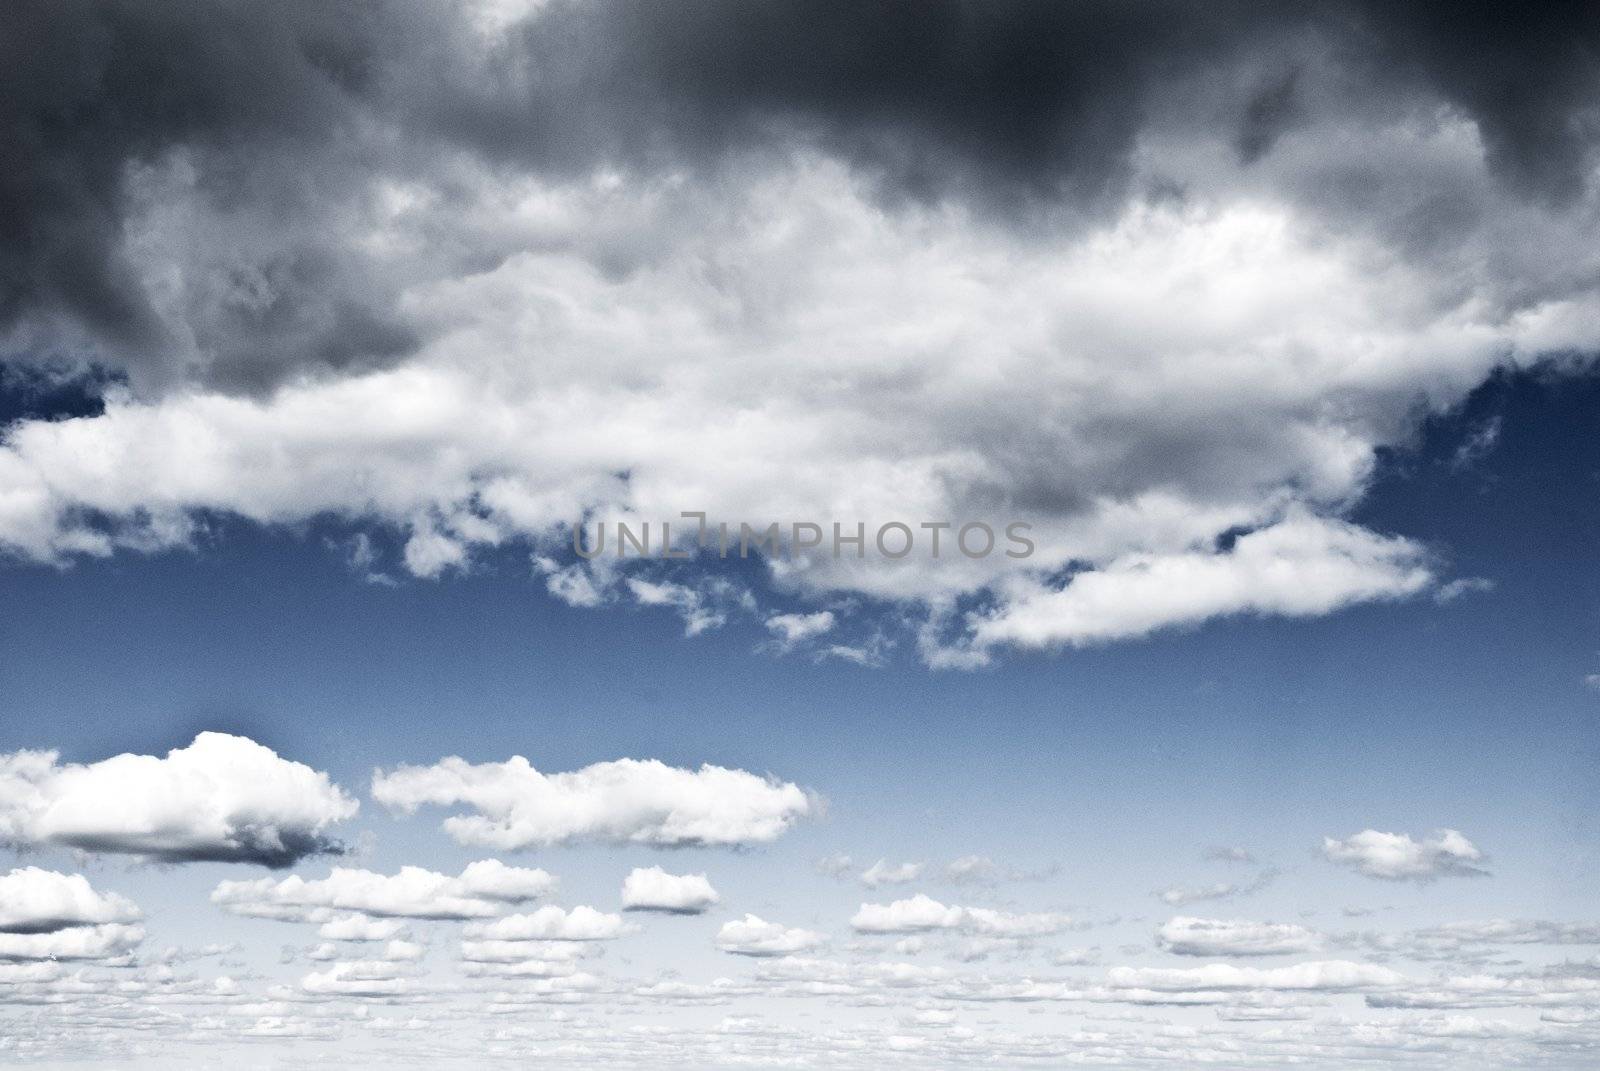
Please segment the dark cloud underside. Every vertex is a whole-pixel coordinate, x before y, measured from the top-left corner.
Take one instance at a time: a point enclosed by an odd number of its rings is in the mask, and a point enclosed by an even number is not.
[[[92,340],[101,360],[127,364],[144,387],[192,376],[226,389],[260,390],[300,370],[355,368],[399,360],[419,342],[416,326],[395,308],[398,280],[351,244],[347,233],[376,180],[424,172],[452,149],[528,173],[575,174],[598,165],[707,170],[730,151],[812,145],[852,162],[890,198],[960,197],[1011,214],[1034,201],[1091,210],[1121,189],[1131,148],[1175,79],[1201,77],[1238,89],[1239,106],[1214,133],[1248,162],[1268,152],[1304,103],[1294,57],[1327,56],[1382,94],[1438,100],[1476,119],[1497,172],[1518,193],[1557,202],[1576,196],[1595,144],[1600,7],[1592,4],[1350,3],[895,2],[694,0],[670,4],[555,2],[501,36],[478,34],[468,11],[421,3],[21,2],[6,5],[0,42],[0,326],[29,328],[11,341],[12,358],[71,356]],[[131,258],[129,225],[139,170],[180,152],[194,172],[182,195],[206,207],[222,232],[194,238],[211,250],[181,302],[161,304]]]

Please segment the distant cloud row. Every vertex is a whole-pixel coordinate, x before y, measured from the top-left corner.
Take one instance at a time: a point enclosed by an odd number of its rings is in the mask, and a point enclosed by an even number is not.
[[[251,863],[276,868],[289,866],[308,856],[343,853],[329,828],[357,814],[359,802],[322,773],[240,736],[205,732],[163,757],[125,754],[90,764],[62,764],[56,751],[20,751],[0,756],[0,842],[19,847],[54,846],[169,863],[204,861]],[[547,776],[519,755],[505,762],[473,764],[452,756],[430,766],[374,771],[371,797],[397,813],[410,814],[423,805],[464,806],[471,812],[448,817],[443,828],[461,844],[512,850],[585,840],[658,846],[728,846],[769,842],[816,808],[816,798],[793,783],[707,764],[693,770],[670,767],[658,761],[623,759]]]
[[[287,867],[310,855],[340,855],[344,849],[328,830],[358,813],[359,802],[324,774],[244,737],[205,731],[164,757],[124,754],[89,764],[62,764],[56,752],[26,750],[0,755],[0,842],[16,847],[54,846],[169,863],[212,861]],[[467,808],[446,818],[441,827],[460,844],[509,851],[581,841],[665,847],[746,845],[771,842],[818,808],[818,797],[792,782],[708,764],[689,770],[652,760],[621,759],[593,764],[571,772],[545,774],[520,755],[503,762],[471,763],[460,757],[373,773],[370,796],[393,812],[410,815],[424,806]],[[1343,839],[1324,838],[1322,856],[1372,879],[1424,882],[1447,876],[1486,875],[1485,854],[1458,830],[1445,829],[1423,838],[1368,829]],[[682,910],[717,902],[710,884],[641,871],[628,906],[643,910]],[[924,876],[925,863],[878,860],[858,874],[867,887],[908,884]],[[999,870],[986,857],[970,856],[948,864],[943,879],[959,884],[1029,877]],[[1218,899],[1265,885],[1273,872],[1265,871],[1254,883],[1162,892],[1161,899],[1174,906],[1195,900]],[[841,877],[853,872],[850,858],[835,855],[817,863],[822,872]]]

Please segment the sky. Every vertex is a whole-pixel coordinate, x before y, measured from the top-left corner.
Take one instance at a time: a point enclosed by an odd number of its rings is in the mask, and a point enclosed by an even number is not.
[[[0,751],[0,1055],[32,1067],[542,1066],[1588,1068],[1600,1050],[1599,497],[1600,19],[1591,5],[767,2],[137,3],[13,3],[0,18]]]

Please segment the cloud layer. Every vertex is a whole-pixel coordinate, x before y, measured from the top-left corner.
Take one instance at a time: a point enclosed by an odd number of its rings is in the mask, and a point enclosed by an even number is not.
[[[333,517],[364,539],[362,575],[441,575],[507,543],[534,548],[557,595],[591,607],[626,595],[679,609],[693,635],[727,616],[688,583],[638,568],[588,569],[564,549],[577,522],[662,522],[702,510],[710,523],[908,524],[925,538],[907,559],[816,556],[774,563],[774,582],[799,595],[864,594],[912,609],[923,658],[940,666],[981,666],[1003,648],[1097,644],[1242,613],[1306,616],[1417,593],[1443,576],[1423,547],[1347,523],[1383,448],[1406,440],[1419,414],[1451,406],[1507,361],[1567,367],[1600,344],[1595,277],[1594,18],[1560,3],[1502,21],[1441,6],[1345,2],[1315,9],[1163,4],[1137,18],[1117,4],[834,5],[800,18],[788,6],[696,0],[671,17],[604,0],[591,4],[381,6],[347,19],[300,11],[153,12],[138,4],[22,5],[6,56],[0,127],[16,161],[0,190],[11,228],[0,263],[0,353],[30,363],[86,353],[122,378],[95,415],[14,423],[0,444],[0,547],[38,561],[187,544],[213,512],[286,526]],[[932,553],[922,523],[1029,523],[1036,552],[1024,560]],[[764,616],[780,650],[848,626],[833,608]],[[830,649],[870,665],[878,649],[847,640]]]

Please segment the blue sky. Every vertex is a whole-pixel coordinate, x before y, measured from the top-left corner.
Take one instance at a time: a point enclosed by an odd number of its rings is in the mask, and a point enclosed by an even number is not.
[[[861,754],[858,736],[894,742],[893,754],[939,761],[938,774],[986,780],[1016,762],[1062,763],[1082,754],[1169,763],[1163,778],[1214,778],[1197,760],[1221,761],[1242,790],[1264,766],[1257,792],[1283,798],[1277,769],[1302,751],[1350,762],[1318,761],[1300,776],[1375,777],[1350,791],[1410,791],[1412,752],[1425,744],[1432,761],[1539,762],[1579,754],[1593,700],[1582,679],[1600,667],[1592,600],[1573,596],[1597,583],[1586,563],[1597,521],[1591,503],[1566,492],[1598,471],[1587,427],[1596,389],[1587,381],[1515,377],[1487,388],[1386,462],[1359,514],[1371,526],[1427,542],[1459,576],[1485,578],[1495,586],[1447,600],[1364,607],[1312,622],[1241,619],[1061,656],[1013,656],[991,672],[930,674],[902,644],[879,670],[754,651],[768,637],[754,617],[687,639],[670,611],[644,607],[584,610],[547,596],[521,550],[487,557],[468,574],[391,586],[360,582],[344,563],[333,527],[271,531],[221,521],[198,550],[8,571],[6,702],[33,711],[6,742],[29,747],[28,725],[47,724],[67,758],[88,759],[108,749],[158,752],[202,727],[244,732],[283,749],[338,754],[349,772],[450,749],[482,759],[517,747],[534,725],[557,768],[639,750],[679,763],[782,768],[815,763],[854,780],[880,768],[881,756]],[[1460,766],[1456,776],[1431,779],[1450,805],[1479,796],[1486,787]],[[1501,429],[1493,447],[1467,465],[1456,460],[1463,443],[1489,419]],[[874,611],[892,630],[893,607]],[[777,610],[792,602],[763,590]],[[1515,785],[1526,769],[1493,780]],[[755,569],[739,579],[760,586]]]
[[[666,609],[569,607],[544,591],[522,551],[493,555],[463,575],[376,585],[351,572],[333,525],[291,531],[220,522],[198,549],[6,571],[5,749],[59,747],[64,761],[93,762],[119,751],[160,755],[205,728],[248,736],[359,791],[373,768],[458,754],[478,762],[524,753],[552,772],[630,755],[772,773],[826,797],[826,811],[774,843],[742,851],[562,847],[511,857],[560,874],[564,901],[607,904],[628,867],[658,863],[738,890],[737,909],[823,932],[837,931],[860,903],[923,890],[1018,909],[1068,912],[1086,922],[1049,946],[1100,949],[1101,962],[1151,963],[1150,932],[1175,912],[1156,892],[1270,880],[1200,911],[1330,928],[1425,928],[1447,917],[1586,919],[1593,913],[1595,692],[1583,679],[1600,665],[1586,561],[1597,509],[1562,492],[1600,471],[1585,423],[1600,385],[1519,374],[1498,379],[1386,460],[1360,513],[1364,524],[1424,541],[1459,574],[1494,583],[1454,598],[1359,607],[1308,622],[1241,618],[1061,655],[1016,655],[980,671],[929,671],[902,645],[877,668],[758,649],[767,637],[755,615],[690,638]],[[89,860],[87,874],[146,905],[152,944],[244,943],[231,957],[270,980],[304,970],[277,963],[280,946],[311,943],[284,923],[230,919],[203,903],[211,887],[237,870],[223,863],[167,868]],[[1340,871],[1318,853],[1321,838],[1362,830],[1461,828],[1490,855],[1492,878],[1398,885]],[[344,833],[357,865],[387,872],[420,859],[448,874],[482,853],[449,843],[429,810],[399,819],[368,803]],[[608,967],[640,974],[669,965],[686,980],[727,975],[702,920],[649,919],[650,944],[613,951]],[[815,871],[818,861],[841,854],[860,871],[878,859],[925,863],[928,881],[873,891]],[[941,862],[983,855],[1016,879],[974,887],[939,883]],[[1258,862],[1244,865],[1202,858],[1211,846],[1245,847]],[[1494,445],[1465,461],[1461,447],[1493,421]],[[763,604],[789,605],[745,569]],[[866,610],[894,630],[894,607]],[[324,873],[324,860],[305,860],[299,873]],[[72,860],[53,850],[17,861]],[[1344,909],[1374,911],[1375,919],[1342,919]]]

